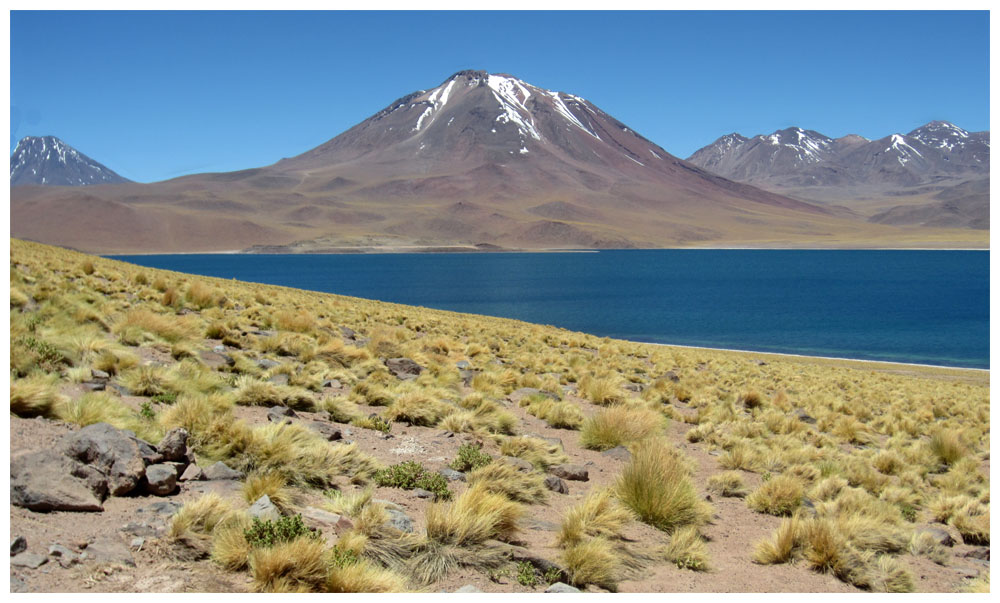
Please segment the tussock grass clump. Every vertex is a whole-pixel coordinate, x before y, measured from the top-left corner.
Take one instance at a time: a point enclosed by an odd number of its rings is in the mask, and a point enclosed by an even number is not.
[[[946,465],[951,465],[957,462],[966,454],[966,450],[961,441],[960,435],[957,432],[944,429],[936,431],[932,434],[928,443],[928,447],[931,453],[942,463]]]
[[[316,404],[314,396],[305,390],[291,386],[279,385],[257,379],[248,375],[243,375],[236,379],[235,400],[237,404],[249,406],[271,406],[278,405],[300,410],[315,410]]]
[[[342,396],[324,397],[316,405],[316,411],[326,411],[329,415],[330,420],[339,423],[350,423],[356,419],[361,418],[361,412],[357,405],[345,397]]]
[[[66,398],[58,392],[57,379],[51,376],[42,375],[21,379],[11,379],[10,390],[10,412],[21,417],[54,417],[56,413],[56,408],[65,402]]]
[[[517,418],[493,402],[487,401],[481,401],[473,410],[455,411],[448,415],[436,425],[440,428],[457,433],[480,432],[499,434],[512,434],[518,422]]]
[[[519,405],[526,408],[527,412],[544,421],[552,428],[578,429],[583,423],[585,418],[579,407],[570,402],[553,400],[545,396],[538,397],[534,396],[521,399]]]
[[[185,296],[187,302],[200,309],[204,309],[219,305],[222,297],[212,288],[200,281],[194,281],[188,287]]]
[[[557,538],[557,546],[564,547],[578,544],[587,538],[602,537],[609,539],[619,538],[622,531],[627,524],[635,519],[635,515],[616,500],[611,489],[601,489],[590,492],[583,501],[570,509],[563,518]]]
[[[246,532],[252,524],[250,516],[244,513],[234,513],[214,528],[212,535],[211,559],[228,571],[239,571],[247,568],[250,554],[253,548],[246,538]]]
[[[596,585],[610,591],[615,592],[620,581],[627,578],[630,573],[624,559],[614,543],[603,537],[595,537],[569,546],[563,550],[560,556],[568,572],[570,581],[574,586],[581,587],[591,584]]]
[[[615,406],[603,410],[583,422],[580,435],[581,445],[588,449],[604,451],[622,445],[628,445],[661,434],[666,424],[666,419],[661,413],[646,408],[622,406]]]
[[[744,483],[742,474],[737,471],[726,471],[709,477],[707,484],[707,489],[711,492],[720,496],[727,497],[737,497],[741,498],[746,496],[748,492]]]
[[[587,376],[580,381],[579,388],[581,396],[595,404],[604,406],[620,404],[624,402],[626,397],[621,385],[620,379],[614,376],[598,377]]]
[[[780,475],[765,482],[747,497],[747,506],[756,511],[773,515],[791,515],[800,505],[803,498],[803,486],[801,481],[795,477],[784,475]]]
[[[210,535],[215,529],[221,523],[234,512],[228,502],[217,494],[210,493],[186,504],[172,517],[168,531],[168,536],[175,539],[179,539],[191,535]]]
[[[276,472],[268,473],[254,473],[248,476],[242,486],[242,492],[244,499],[248,504],[252,504],[262,496],[267,495],[272,503],[283,512],[287,512],[292,508],[295,497],[294,493],[288,486],[288,482],[284,475]]]
[[[172,343],[193,337],[198,333],[194,323],[189,317],[183,317],[159,314],[141,308],[130,310],[117,322],[112,327],[112,331],[118,338],[121,343],[134,346],[146,342],[160,340]]]
[[[690,478],[689,468],[678,452],[662,439],[649,439],[638,445],[633,451],[632,457],[617,480],[616,493],[625,505],[637,514],[640,520],[668,533],[687,525],[700,525],[710,517],[711,507],[699,497]]]
[[[549,467],[567,462],[568,458],[559,445],[538,438],[527,436],[517,436],[504,439],[499,446],[502,454],[520,458],[530,463],[536,467],[544,469]]]
[[[433,427],[446,416],[457,410],[457,408],[447,403],[418,392],[411,392],[401,395],[383,414],[384,418],[391,421],[405,422],[412,425]]]
[[[544,502],[548,496],[548,491],[544,484],[544,479],[538,472],[525,473],[510,465],[500,462],[493,462],[467,473],[467,481],[471,487],[481,482],[489,492],[499,493],[514,501],[531,504]]]
[[[253,580],[252,585],[253,589],[258,592],[286,593],[307,592],[319,592],[323,590],[327,577],[327,558],[322,541],[309,537],[301,537],[292,541],[265,548],[254,548],[249,557],[249,564]]]
[[[733,470],[756,471],[760,469],[761,459],[757,452],[749,445],[742,442],[739,442],[734,444],[722,454],[718,458],[719,465],[723,468]]]
[[[54,416],[62,420],[82,427],[98,423],[107,423],[119,429],[131,430],[140,438],[155,444],[162,438],[164,431],[160,425],[136,412],[121,402],[119,398],[103,392],[90,392],[73,401],[65,399],[54,408]]]
[[[332,593],[393,593],[404,592],[408,590],[405,578],[388,569],[380,567],[364,559],[359,559],[352,562],[331,565],[325,584],[325,591]]]
[[[679,569],[688,569],[696,571],[707,571],[709,567],[709,556],[707,547],[697,527],[688,526],[679,529],[671,536],[668,544],[663,550],[663,555],[669,562],[674,563]]]
[[[491,492],[485,483],[480,483],[470,487],[450,504],[435,503],[428,507],[426,514],[426,533],[428,538],[438,543],[465,546],[479,544],[489,539],[496,538],[503,540],[509,540],[517,531],[517,523],[524,511],[521,505],[501,494]]]
[[[291,311],[283,310],[274,314],[273,319],[273,323],[275,327],[281,330],[302,333],[308,333],[315,329],[316,324],[313,316],[308,311]]]

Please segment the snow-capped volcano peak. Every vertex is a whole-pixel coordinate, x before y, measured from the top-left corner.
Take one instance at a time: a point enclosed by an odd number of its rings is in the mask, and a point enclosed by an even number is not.
[[[606,161],[629,173],[636,166],[644,167],[647,162],[665,161],[670,154],[640,136],[580,96],[545,89],[505,73],[465,70],[452,75],[437,86],[402,97],[366,121],[304,155],[318,160],[320,156],[345,161],[373,152],[398,151],[400,160],[414,158],[432,162],[450,156],[451,160],[472,162],[485,159],[492,161],[526,160],[538,154],[551,154],[582,161]],[[465,155],[456,156],[460,148]]]
[[[11,186],[29,184],[75,186],[126,182],[130,182],[103,165],[78,151],[58,138],[51,136],[35,137],[29,136],[21,139],[16,146],[10,161],[10,172]]]

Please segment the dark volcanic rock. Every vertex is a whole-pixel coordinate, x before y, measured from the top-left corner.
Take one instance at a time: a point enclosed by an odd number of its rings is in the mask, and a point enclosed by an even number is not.
[[[564,464],[549,468],[549,473],[567,480],[576,481],[588,481],[589,477],[588,471],[584,466],[573,464]]]
[[[404,379],[411,379],[417,377],[423,372],[424,368],[409,358],[392,358],[385,361],[386,366],[397,378]]]
[[[146,468],[147,491],[152,494],[159,496],[165,496],[173,493],[176,489],[178,474],[175,466],[167,464],[154,464]]]
[[[10,489],[11,503],[35,511],[103,511],[102,503],[108,492],[108,478],[95,468],[83,464],[56,451],[46,450],[16,455],[11,461],[11,476]]]
[[[132,491],[144,477],[146,463],[144,457],[148,443],[141,449],[139,441],[130,432],[119,430],[106,423],[98,423],[85,427],[73,434],[69,434],[65,442],[66,454],[99,470],[107,476],[111,496],[120,496]]]
[[[545,478],[544,483],[545,487],[552,491],[562,494],[568,494],[569,490],[567,485],[563,480],[556,476],[552,475]]]
[[[203,470],[205,479],[210,480],[238,480],[243,478],[244,474],[229,467],[221,461],[219,461]]]

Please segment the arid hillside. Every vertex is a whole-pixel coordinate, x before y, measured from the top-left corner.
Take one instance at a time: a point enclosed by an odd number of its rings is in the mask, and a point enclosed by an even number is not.
[[[619,341],[519,322],[154,270],[12,238],[10,269],[11,590],[17,592],[397,592],[950,592],[989,591],[989,372],[677,348]]]
[[[463,70],[433,88],[410,93],[318,147],[267,166],[226,173],[197,174],[150,184],[126,183],[89,186],[16,186],[11,189],[12,236],[97,253],[205,252],[267,247],[268,251],[314,252],[376,245],[383,248],[464,246],[494,249],[728,247],[987,247],[988,232],[959,228],[949,221],[927,224],[894,214],[876,224],[852,209],[801,201],[723,177],[676,157],[587,100],[572,94],[546,90],[508,75]]]

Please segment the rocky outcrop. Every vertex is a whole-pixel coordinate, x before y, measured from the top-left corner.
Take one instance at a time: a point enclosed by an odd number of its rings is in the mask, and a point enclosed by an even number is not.
[[[100,471],[53,450],[22,453],[11,459],[11,477],[10,492],[12,504],[36,511],[103,511],[102,503],[108,493],[108,480]]]
[[[65,436],[58,446],[51,449],[20,454],[11,459],[11,503],[35,511],[103,511],[103,500],[110,496],[122,496],[139,491],[159,496],[165,496],[176,492],[178,477],[193,465],[194,456],[187,445],[188,433],[182,429],[171,430],[164,437],[159,448],[138,438],[130,431],[117,429],[106,423],[97,423]]]

